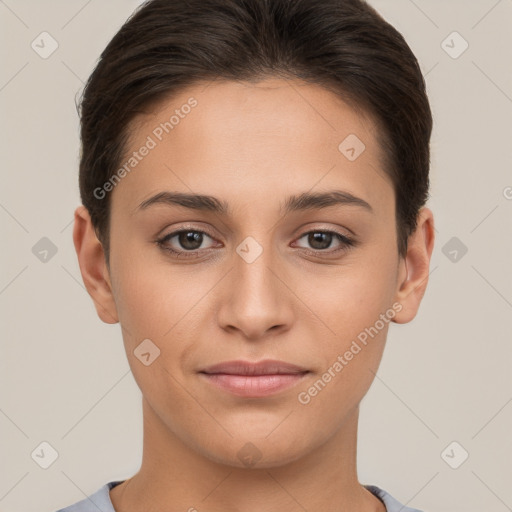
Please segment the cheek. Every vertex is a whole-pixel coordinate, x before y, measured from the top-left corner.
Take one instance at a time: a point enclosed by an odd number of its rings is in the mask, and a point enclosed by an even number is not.
[[[132,348],[146,338],[153,340],[162,350],[176,352],[185,350],[187,345],[185,341],[190,337],[189,330],[199,326],[203,318],[209,317],[201,310],[208,301],[208,293],[219,279],[218,272],[206,269],[200,273],[194,265],[184,265],[179,268],[165,260],[165,256],[153,251],[132,251],[134,252],[116,258],[112,267],[115,271],[114,288],[115,301],[127,348]],[[185,342],[175,348],[170,341],[177,338]]]
[[[320,375],[319,390],[325,384],[326,391],[321,393],[324,397],[318,402],[342,399],[354,404],[365,394],[374,378],[373,372],[377,371],[384,348],[389,324],[397,312],[393,307],[393,300],[395,289],[396,260],[392,251],[387,252],[374,250],[346,260],[346,264],[331,271],[315,281],[315,285],[301,291],[302,295],[306,297],[308,306],[322,321],[322,348],[320,356],[323,363],[322,371],[330,371],[323,379]]]
[[[165,307],[165,301],[162,296],[161,289],[165,283],[151,279],[151,269],[143,269],[131,264],[129,269],[118,268],[118,285],[115,290],[115,300],[121,325],[132,335],[138,337],[155,338],[160,336],[164,327],[162,323],[162,311]],[[172,317],[167,319],[171,321]]]
[[[158,272],[158,267],[150,263],[140,255],[124,251],[121,256],[113,256],[112,267],[113,273],[113,289],[117,312],[123,331],[123,336],[128,353],[132,352],[135,347],[145,339],[153,340],[159,347],[161,337],[176,322],[175,317],[180,313],[177,307],[179,300],[179,295],[175,292],[176,287],[171,276],[165,276]]]
[[[320,317],[328,328],[328,332],[322,338],[321,344],[310,347],[310,352],[323,363],[315,381],[309,387],[299,389],[303,394],[297,397],[300,404],[307,406],[311,416],[324,415],[326,410],[330,410],[330,417],[325,424],[338,424],[343,421],[345,414],[358,404],[371,386],[383,355],[389,325],[396,312],[391,301],[390,285],[387,279],[375,280],[375,274],[369,273],[364,277],[355,272],[349,277],[329,280],[327,292],[325,287],[309,295],[312,304],[317,304]]]
[[[373,325],[385,311],[391,307],[395,291],[394,263],[390,258],[386,262],[384,254],[382,258],[367,258],[363,261],[351,261],[315,278],[313,287],[310,280],[308,286],[302,285],[298,295],[307,298],[306,303],[315,314],[320,318],[331,333],[341,340],[345,340],[355,337],[366,327]]]

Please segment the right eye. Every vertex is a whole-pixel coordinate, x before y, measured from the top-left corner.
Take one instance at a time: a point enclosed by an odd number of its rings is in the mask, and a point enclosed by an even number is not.
[[[212,247],[201,248],[206,239],[214,239],[205,231],[189,228],[184,229],[179,229],[165,235],[156,241],[159,246],[163,249],[178,257],[197,257],[201,251],[207,250]]]

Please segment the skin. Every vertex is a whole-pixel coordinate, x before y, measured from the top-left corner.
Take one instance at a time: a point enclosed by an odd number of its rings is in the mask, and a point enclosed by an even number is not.
[[[120,322],[128,361],[143,396],[144,440],[143,459],[139,472],[109,492],[116,512],[143,510],[230,512],[329,510],[386,511],[382,502],[358,483],[356,464],[358,406],[374,379],[384,350],[389,321],[307,405],[297,401],[298,393],[311,387],[364,330],[397,302],[401,308],[390,321],[405,323],[414,319],[426,288],[434,239],[433,213],[426,207],[420,211],[417,230],[410,236],[406,258],[398,258],[393,186],[381,167],[382,153],[376,139],[376,124],[327,90],[298,81],[270,78],[257,83],[221,82],[194,85],[137,117],[129,128],[132,135],[128,155],[142,146],[155,127],[193,96],[199,103],[111,192],[111,229],[109,266],[84,206],[75,211],[74,240],[83,280],[104,323]],[[256,361],[269,358],[294,363],[310,371],[298,385],[265,398],[251,399],[234,396],[207,383],[196,372],[212,364],[237,359]],[[373,213],[353,203],[281,214],[280,207],[290,194],[345,190],[370,203]],[[142,202],[163,190],[210,195],[228,203],[232,213],[228,215],[164,204],[138,209]],[[197,257],[179,259],[154,242],[158,238],[183,228],[206,232]],[[335,237],[314,246],[308,234],[320,230],[335,231],[358,240],[356,245],[345,249]],[[337,147],[349,134],[355,134],[367,147],[355,161],[348,160]],[[147,367],[133,353],[143,339],[150,339],[162,351]],[[250,264],[235,251],[248,235],[258,242],[263,252]],[[236,454],[247,443],[253,443],[261,457],[253,467],[246,466]],[[186,253],[177,235],[166,245]]]

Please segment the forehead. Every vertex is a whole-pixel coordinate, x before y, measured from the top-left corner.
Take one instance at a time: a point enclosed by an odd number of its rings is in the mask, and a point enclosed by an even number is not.
[[[123,197],[132,204],[165,189],[213,195],[237,202],[249,193],[252,200],[268,201],[269,194],[282,196],[310,190],[342,188],[377,205],[386,201],[386,195],[393,195],[390,181],[383,169],[381,148],[377,141],[377,127],[361,110],[355,110],[338,96],[322,87],[297,80],[270,78],[254,83],[216,80],[195,84],[156,104],[145,114],[134,119],[129,128],[130,142],[126,158],[144,146],[151,146],[114,191],[114,198],[124,188]]]

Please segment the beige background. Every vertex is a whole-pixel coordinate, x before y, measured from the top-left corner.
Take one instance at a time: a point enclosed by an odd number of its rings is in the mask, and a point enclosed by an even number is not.
[[[498,512],[512,510],[512,270],[512,0],[374,0],[370,2],[403,34],[417,56],[426,76],[435,122],[432,144],[432,198],[429,204],[435,215],[437,236],[427,293],[418,316],[410,325],[391,325],[386,352],[376,379],[362,406],[359,443],[359,480],[381,486],[407,505],[430,511]],[[77,203],[78,121],[74,101],[104,47],[139,2],[132,0],[46,0],[0,0],[1,38],[0,104],[2,110],[0,216],[3,243],[0,291],[2,334],[0,405],[0,511],[50,512],[84,498],[109,480],[128,477],[138,470],[142,446],[140,394],[129,369],[118,326],[102,325],[82,284],[71,240],[73,211]],[[56,51],[44,60],[30,44],[45,30],[59,43]],[[58,452],[58,458],[45,470],[30,456],[44,440]],[[45,236],[58,250],[43,263],[31,250]],[[452,262],[454,243],[466,245],[468,253]],[[464,43],[458,36],[448,36],[456,30],[470,46],[456,58]],[[470,457],[456,469],[449,467],[461,462],[464,449]],[[459,445],[443,452],[455,440]]]

